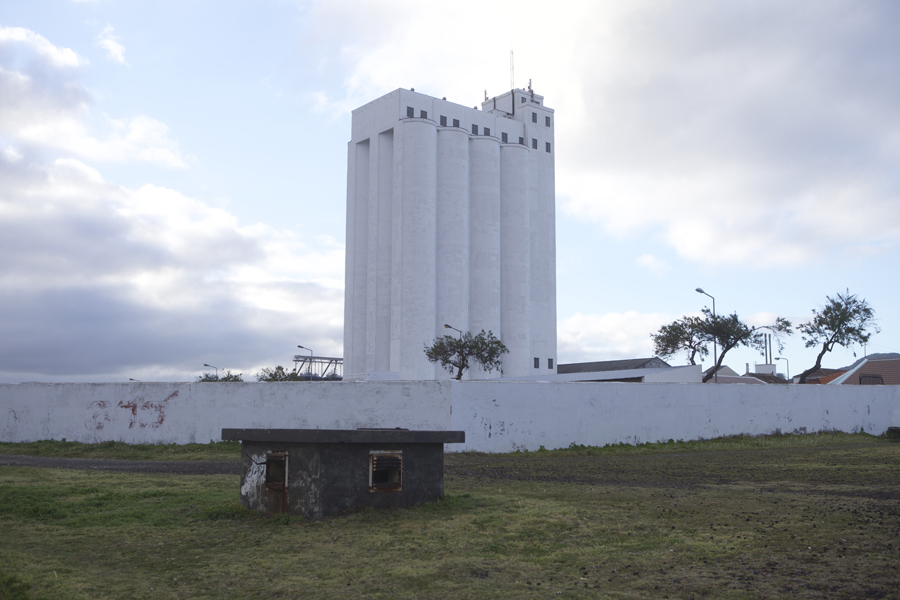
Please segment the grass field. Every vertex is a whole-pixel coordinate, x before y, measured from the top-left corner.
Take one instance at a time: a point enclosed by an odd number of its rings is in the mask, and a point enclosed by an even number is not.
[[[632,447],[584,448],[498,455],[467,453],[446,455],[445,499],[429,505],[398,511],[363,511],[319,523],[286,517],[263,518],[239,508],[236,476],[155,475],[0,466],[0,599],[110,598],[900,598],[900,444],[861,433],[729,439]],[[146,460],[238,460],[236,444],[214,444],[178,452],[178,447],[106,445],[104,457]],[[99,447],[45,441],[39,444],[0,444],[0,454],[39,454],[43,456],[101,456]]]

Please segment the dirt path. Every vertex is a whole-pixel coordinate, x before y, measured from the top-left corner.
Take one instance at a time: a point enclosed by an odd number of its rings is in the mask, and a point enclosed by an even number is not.
[[[218,475],[222,474],[240,475],[241,465],[239,461],[142,461],[99,459],[67,458],[40,457],[17,455],[0,455],[0,466],[28,466],[46,468],[77,469],[116,471],[138,473],[154,473],[188,475]]]

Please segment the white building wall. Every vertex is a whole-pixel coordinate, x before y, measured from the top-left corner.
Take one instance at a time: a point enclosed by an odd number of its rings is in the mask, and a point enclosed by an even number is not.
[[[517,449],[560,448],[574,444],[595,445],[700,439],[741,434],[759,435],[777,432],[862,431],[880,436],[891,426],[900,426],[900,386],[835,386],[588,383],[387,381],[381,382],[242,383],[0,384],[0,442],[23,442],[50,439],[95,443],[108,440],[132,443],[203,443],[220,440],[222,428],[297,428],[350,429],[376,427],[466,431],[466,443],[446,446],[451,451],[509,452]]]
[[[512,350],[504,359],[504,377],[552,373],[546,360],[556,354],[555,263],[555,190],[553,176],[553,154],[544,151],[553,129],[542,120],[554,111],[543,106],[543,97],[518,89],[483,104],[483,111],[401,89],[354,110],[348,166],[347,246],[345,304],[345,379],[444,379],[450,375],[424,359],[424,346],[447,332],[443,323],[474,334],[485,328],[500,338]],[[473,379],[498,377],[498,373],[481,373],[476,367],[466,376]],[[534,369],[532,356],[541,356],[541,369]],[[532,112],[541,116],[532,124]]]
[[[399,369],[400,379],[435,379],[435,365],[428,361],[422,349],[435,338],[436,284],[435,246],[436,234],[436,138],[437,132],[434,122],[423,119],[408,119],[401,124],[404,159],[401,166],[401,211],[397,218],[401,223],[400,286],[397,296],[400,308],[400,333],[399,338],[400,360]]]
[[[438,129],[436,256],[436,274],[437,283],[435,332],[454,335],[454,331],[443,328],[446,323],[460,330],[467,330],[469,321],[469,262],[470,258],[469,239],[470,224],[469,205],[469,136],[466,130],[453,127]],[[450,379],[451,373],[439,367],[435,375],[439,379]]]
[[[526,148],[519,145],[504,145],[501,149],[501,219],[501,320],[500,337],[510,352],[503,358],[503,377],[520,377],[532,374],[530,334],[530,218],[529,186],[527,177],[529,156]]]
[[[369,304],[374,305],[374,336],[371,362],[367,360],[366,370],[390,371],[392,280],[393,202],[394,184],[394,140],[393,129],[378,134],[377,159],[378,185],[377,190],[377,238],[375,263],[374,267],[376,274],[375,299]]]
[[[500,210],[500,153],[499,142],[496,138],[484,136],[472,136],[470,141],[470,258],[468,267],[470,275],[470,316],[468,328],[473,334],[483,331],[491,331],[499,337],[501,332],[501,279],[500,256],[501,241]],[[469,373],[471,379],[481,379],[499,375],[486,373],[476,365],[471,365]]]

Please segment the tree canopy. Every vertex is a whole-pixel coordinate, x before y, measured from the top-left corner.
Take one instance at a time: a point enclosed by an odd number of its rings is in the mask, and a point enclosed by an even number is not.
[[[727,352],[737,347],[747,346],[763,353],[766,343],[766,334],[772,333],[778,345],[779,351],[783,350],[782,336],[790,336],[793,332],[791,322],[781,317],[777,317],[772,325],[758,326],[750,326],[741,321],[736,312],[730,315],[713,317],[710,309],[703,309],[704,316],[703,337],[709,342],[715,342],[719,349],[718,359],[714,367],[702,380],[705,384],[720,369]]]
[[[286,382],[307,381],[307,377],[298,373],[296,370],[287,370],[278,364],[274,369],[266,367],[262,369],[262,371],[256,375],[257,381],[264,382]]]
[[[694,316],[686,316],[668,325],[663,325],[657,333],[651,335],[654,345],[655,355],[665,358],[669,358],[681,352],[685,352],[691,365],[696,365],[695,358],[698,354],[701,359],[709,354],[708,343],[703,336],[703,330],[704,320]]]
[[[875,322],[874,312],[865,299],[859,298],[847,290],[843,293],[837,293],[834,298],[826,296],[827,301],[824,307],[812,310],[813,318],[807,323],[802,324],[798,327],[807,348],[822,345],[814,365],[800,374],[799,383],[804,383],[809,375],[819,369],[824,355],[837,345],[845,347],[855,344],[866,344],[872,335],[880,331]]]
[[[726,354],[736,347],[746,346],[762,352],[765,347],[767,333],[773,334],[778,343],[779,350],[783,347],[780,337],[792,334],[792,324],[787,320],[778,316],[772,325],[750,326],[743,322],[736,313],[724,316],[720,315],[714,316],[708,308],[703,308],[703,317],[686,316],[660,328],[657,333],[651,335],[657,355],[666,358],[682,352],[687,354],[691,364],[696,364],[695,356],[708,357],[710,344],[716,344],[719,350],[715,365],[703,379],[705,383],[720,369]]]
[[[211,373],[205,373],[196,379],[196,382],[243,382],[242,373],[234,374],[229,370],[225,370],[221,376]]]
[[[474,336],[469,332],[465,332],[458,337],[450,335],[438,337],[431,346],[425,346],[424,350],[427,358],[431,362],[438,362],[452,374],[456,370],[455,380],[460,380],[464,372],[470,368],[470,359],[488,373],[494,370],[501,370],[502,355],[509,352],[507,347],[490,332],[482,331]]]

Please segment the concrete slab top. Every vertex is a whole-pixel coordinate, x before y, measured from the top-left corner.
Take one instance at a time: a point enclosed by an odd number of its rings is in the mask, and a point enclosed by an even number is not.
[[[386,443],[409,444],[465,443],[465,431],[435,431],[392,429],[368,429],[346,430],[312,429],[222,429],[222,439],[230,441],[303,443],[325,444],[329,443],[360,444]]]

